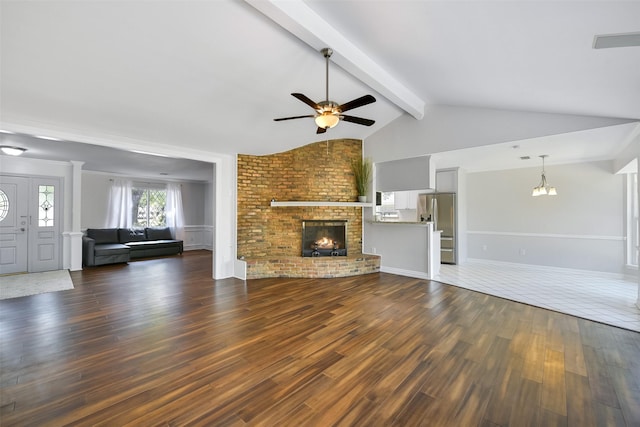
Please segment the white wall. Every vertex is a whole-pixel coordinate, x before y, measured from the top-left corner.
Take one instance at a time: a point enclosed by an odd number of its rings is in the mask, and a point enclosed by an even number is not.
[[[467,196],[468,258],[483,259],[620,273],[624,272],[624,177],[612,173],[612,161],[549,166],[545,168],[548,182],[558,188],[558,196],[531,197],[531,189],[539,183],[541,168],[532,168],[474,173],[467,174]]]
[[[381,271],[413,277],[429,278],[428,261],[428,229],[425,224],[395,224],[375,223],[364,221],[364,232],[371,237],[364,242],[363,253],[377,254],[381,256]],[[401,252],[398,248],[402,248]]]
[[[81,229],[85,230],[88,228],[101,228],[105,227],[107,219],[108,197],[110,185],[110,180],[114,177],[104,174],[99,174],[86,171],[83,171],[82,175],[81,218]]]
[[[205,201],[207,184],[203,183],[193,183],[186,182],[181,184],[182,188],[182,197],[184,214],[185,224],[200,225],[206,224],[205,219]]]
[[[466,262],[468,257],[468,215],[469,211],[468,206],[468,197],[467,174],[464,170],[457,169],[457,187],[456,191],[457,195],[457,233],[457,253],[458,263],[462,264]]]

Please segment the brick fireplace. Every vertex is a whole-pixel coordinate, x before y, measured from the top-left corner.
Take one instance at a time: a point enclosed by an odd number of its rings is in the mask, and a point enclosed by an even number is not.
[[[357,200],[354,178],[350,168],[351,160],[362,156],[362,140],[341,139],[314,143],[282,153],[262,156],[238,155],[237,162],[238,185],[237,232],[238,256],[247,260],[247,278],[268,277],[338,277],[379,271],[379,257],[361,254],[362,246],[362,208],[350,206],[313,206],[271,207],[271,201],[312,201],[353,202]],[[302,258],[302,221],[333,220],[347,221],[345,242],[349,255],[319,260],[315,257]]]

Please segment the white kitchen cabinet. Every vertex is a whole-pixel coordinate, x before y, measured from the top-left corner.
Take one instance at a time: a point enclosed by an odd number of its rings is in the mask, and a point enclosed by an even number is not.
[[[420,194],[420,191],[395,191],[394,194],[394,207],[396,210],[417,209],[417,204],[418,194]]]

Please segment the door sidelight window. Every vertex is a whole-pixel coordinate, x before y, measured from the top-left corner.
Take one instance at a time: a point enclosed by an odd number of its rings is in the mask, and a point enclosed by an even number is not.
[[[50,227],[54,226],[54,196],[55,188],[51,185],[38,185],[38,227]]]

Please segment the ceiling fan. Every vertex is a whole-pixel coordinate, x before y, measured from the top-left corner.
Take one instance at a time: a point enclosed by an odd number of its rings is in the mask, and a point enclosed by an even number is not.
[[[325,133],[328,128],[332,128],[338,124],[340,120],[366,126],[370,126],[374,124],[374,120],[367,119],[343,114],[346,111],[366,105],[377,101],[372,95],[365,95],[341,105],[329,100],[329,59],[333,52],[330,48],[325,48],[320,51],[324,56],[326,60],[326,100],[316,103],[302,93],[292,93],[291,95],[308,105],[316,111],[316,114],[281,118],[274,119],[274,121],[280,121],[303,118],[314,118],[318,127],[316,133],[318,134]]]

